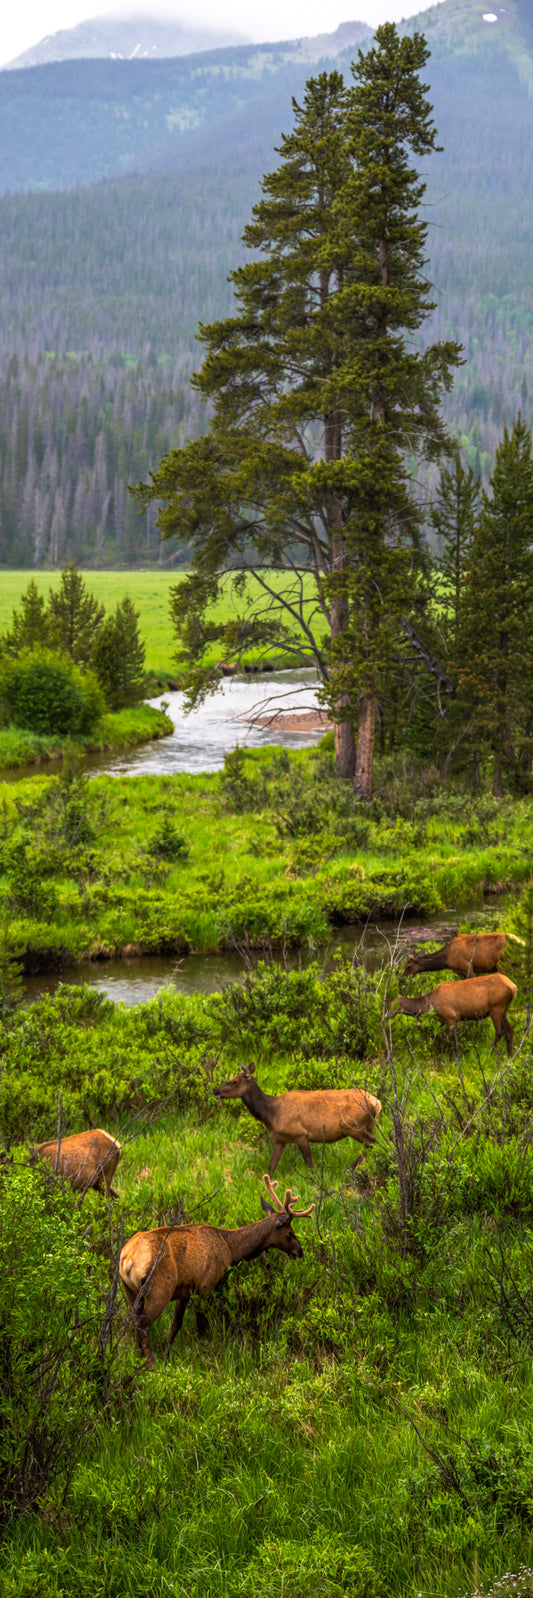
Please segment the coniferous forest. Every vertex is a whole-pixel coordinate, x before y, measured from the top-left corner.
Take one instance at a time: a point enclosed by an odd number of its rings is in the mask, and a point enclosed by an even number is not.
[[[274,51],[258,70],[245,47],[173,63],[116,63],[128,71],[113,84],[114,109],[97,162],[89,167],[77,138],[68,74],[76,71],[76,109],[87,105],[87,129],[102,62],[62,63],[53,103],[62,110],[53,137],[43,120],[48,67],[3,75],[2,117],[7,147],[24,152],[24,171],[4,154],[0,275],[0,559],[4,565],[61,564],[66,557],[96,565],[158,560],[157,534],[130,503],[127,491],[170,447],[204,431],[206,414],[188,382],[199,361],[196,328],[230,312],[232,295],[226,277],[243,256],[241,234],[280,136],[292,123],[291,93],[301,98],[310,63]],[[464,460],[487,485],[504,424],[531,417],[533,300],[530,284],[531,227],[532,45],[525,3],[506,13],[505,27],[480,32],[479,7],[447,1],[421,17],[432,55],[426,72],[443,152],[426,161],[429,273],[438,306],[423,335],[429,341],[453,337],[463,345],[465,361],[445,402],[445,422],[464,449]],[[140,132],[126,158],[114,140],[117,121],[141,115],[143,73],[178,70],[172,91],[184,114],[168,108],[148,150]],[[194,98],[198,61],[206,59],[218,86],[207,118],[209,71],[204,69],[202,96]],[[347,79],[355,47],[341,48],[334,60]],[[57,152],[67,148],[72,165],[66,176]]]

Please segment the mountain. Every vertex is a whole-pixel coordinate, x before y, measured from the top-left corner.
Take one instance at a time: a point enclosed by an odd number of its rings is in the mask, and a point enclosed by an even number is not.
[[[306,78],[320,60],[347,59],[372,33],[363,23],[343,24],[334,34],[264,45],[249,45],[160,60],[63,60],[44,65],[0,72],[0,191],[59,189],[90,183],[113,174],[165,164],[171,167],[181,159],[180,146],[185,146],[184,159],[192,160],[195,139],[219,123],[226,128],[246,110],[252,128],[257,117],[269,116],[272,143],[280,126],[279,117],[290,116],[291,95],[301,93]]]
[[[70,29],[64,29],[47,36],[7,64],[5,70],[36,67],[53,62],[79,58],[146,59],[181,56],[197,52],[246,43],[245,37],[227,29],[204,29],[187,25],[165,18],[141,15],[129,17],[99,17],[84,21]]]
[[[276,165],[275,147],[292,122],[291,98],[318,64],[336,64],[348,75],[354,45],[330,39],[230,49],[170,62],[71,62],[0,75],[0,86],[16,83],[17,140],[12,139],[11,176],[16,158],[30,193],[5,193],[0,203],[0,557],[3,564],[62,559],[67,551],[90,563],[157,558],[157,533],[136,512],[125,491],[168,447],[202,431],[206,420],[188,381],[202,354],[195,339],[198,323],[229,313],[232,297],[226,274],[242,259],[241,232],[256,198],[261,174]],[[446,402],[447,421],[486,482],[501,429],[520,407],[528,420],[533,414],[533,291],[530,266],[533,244],[533,30],[530,0],[491,4],[497,23],[483,23],[483,0],[445,0],[403,26],[424,28],[433,53],[426,70],[443,152],[425,163],[431,280],[438,306],[425,337],[456,337],[464,344],[465,363]],[[198,118],[168,129],[165,119],[178,105]],[[110,176],[93,184],[83,175],[107,162]],[[58,168],[71,174],[62,192],[45,192],[58,183]],[[56,94],[43,99],[42,83],[56,84]],[[119,155],[131,169],[116,173]],[[130,143],[119,128],[130,120]]]

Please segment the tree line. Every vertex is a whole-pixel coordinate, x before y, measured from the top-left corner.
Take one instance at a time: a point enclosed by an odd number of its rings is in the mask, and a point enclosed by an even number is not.
[[[201,407],[188,386],[189,371],[168,361],[141,366],[133,359],[96,360],[90,354],[58,356],[48,352],[32,360],[14,355],[6,362],[0,377],[0,563],[9,566],[60,566],[73,557],[89,566],[158,560],[160,552],[154,514],[139,520],[138,510],[128,493],[128,484],[148,469],[154,457],[202,427]]]

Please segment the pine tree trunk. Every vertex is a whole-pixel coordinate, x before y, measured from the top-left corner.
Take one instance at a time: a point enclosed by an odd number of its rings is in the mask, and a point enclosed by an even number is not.
[[[353,723],[351,719],[335,721],[334,726],[335,754],[335,774],[341,778],[353,778],[356,770],[355,737]],[[330,616],[332,642],[347,629],[349,620],[349,609],[347,600],[338,595],[332,602]],[[334,714],[337,707],[341,711],[349,702],[347,694],[341,694],[334,700],[333,707]],[[331,673],[331,684],[334,688],[334,667]]]
[[[373,791],[373,766],[376,712],[376,695],[375,684],[371,683],[368,690],[359,697],[359,715],[354,788],[355,798],[362,801],[371,801]]]
[[[501,761],[499,755],[495,753],[494,764],[493,791],[494,796],[500,798],[502,797],[502,770]]]
[[[335,747],[335,770],[337,777],[353,779],[356,767],[354,726],[351,719],[335,721],[334,731]],[[341,506],[337,503],[333,508],[331,520],[331,544],[332,572],[341,572],[345,564],[345,554]],[[332,600],[330,615],[331,641],[335,641],[349,627],[349,603],[346,596],[337,593]],[[342,440],[339,419],[334,416],[325,420],[325,457],[327,462],[342,458]],[[342,710],[350,703],[347,693],[334,696],[335,670],[333,665],[331,673],[331,684],[333,691],[333,715],[336,709]]]
[[[351,721],[335,722],[334,732],[335,746],[335,769],[337,777],[348,778],[354,778],[356,763],[354,727]]]

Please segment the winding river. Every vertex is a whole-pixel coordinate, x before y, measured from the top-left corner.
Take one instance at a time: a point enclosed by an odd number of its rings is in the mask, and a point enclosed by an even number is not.
[[[185,712],[183,692],[170,692],[149,702],[159,708],[164,704],[174,725],[174,732],[165,738],[113,756],[89,756],[88,769],[117,775],[153,773],[159,775],[171,775],[181,772],[197,774],[222,770],[225,756],[238,742],[249,749],[271,745],[300,748],[316,743],[323,734],[323,729],[291,731],[278,724],[275,728],[263,724],[263,718],[270,719],[281,709],[301,714],[316,711],[318,679],[313,670],[302,670],[225,678],[216,692],[194,711]]]

